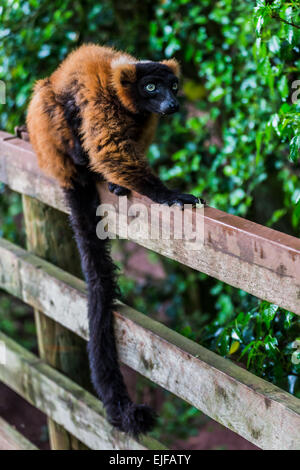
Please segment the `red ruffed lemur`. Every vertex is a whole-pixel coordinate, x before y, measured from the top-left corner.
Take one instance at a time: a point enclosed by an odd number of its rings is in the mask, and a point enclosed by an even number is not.
[[[113,329],[113,311],[118,293],[114,265],[111,259],[107,240],[98,239],[96,233],[97,218],[96,209],[100,202],[95,182],[100,178],[106,180],[110,191],[118,195],[127,195],[132,189],[148,197],[156,203],[177,204],[197,204],[198,198],[169,189],[151,172],[145,156],[146,151],[153,138],[159,115],[175,113],[178,109],[177,95],[179,68],[178,63],[173,59],[160,62],[140,61],[129,55],[111,48],[94,45],[84,45],[70,54],[50,77],[37,82],[28,110],[27,125],[31,142],[36,153],[41,169],[56,179],[63,188],[71,212],[70,219],[80,254],[82,267],[88,288],[88,312],[90,337],[88,347],[91,376],[94,387],[104,405],[109,422],[120,430],[136,435],[149,431],[155,422],[154,412],[147,405],[136,405],[130,399],[120,371]]]

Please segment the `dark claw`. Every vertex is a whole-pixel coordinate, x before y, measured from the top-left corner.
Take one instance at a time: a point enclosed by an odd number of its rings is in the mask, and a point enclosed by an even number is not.
[[[130,190],[126,188],[113,183],[108,183],[108,185],[109,191],[113,193],[118,196],[124,196],[129,194],[130,192]]]
[[[183,209],[185,204],[189,204],[193,206],[194,207],[200,202],[204,201],[190,194],[180,193],[177,191],[170,191],[169,195],[166,198],[165,196],[164,200],[160,202],[163,203],[167,204],[171,206],[175,204],[179,206]]]

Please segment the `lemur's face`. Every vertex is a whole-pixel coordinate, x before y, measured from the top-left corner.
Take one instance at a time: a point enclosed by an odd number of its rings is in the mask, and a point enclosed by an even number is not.
[[[152,62],[138,63],[136,69],[137,78],[136,105],[140,112],[150,112],[164,115],[176,112],[179,108],[179,104],[176,97],[178,89],[178,78],[173,73],[170,68],[163,64]]]

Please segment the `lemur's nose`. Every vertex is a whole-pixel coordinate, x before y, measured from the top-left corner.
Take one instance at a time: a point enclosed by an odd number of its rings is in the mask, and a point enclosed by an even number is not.
[[[173,99],[171,100],[167,100],[162,103],[160,107],[160,113],[163,114],[171,114],[177,111],[178,111],[179,107],[178,101]]]
[[[167,114],[171,114],[176,112],[177,110],[178,112],[179,106],[178,102],[174,101],[173,101],[169,103],[167,111]]]
[[[170,111],[171,109],[173,113],[174,112],[178,111],[179,107],[179,104],[178,103],[174,101],[174,103],[173,101],[170,105]]]

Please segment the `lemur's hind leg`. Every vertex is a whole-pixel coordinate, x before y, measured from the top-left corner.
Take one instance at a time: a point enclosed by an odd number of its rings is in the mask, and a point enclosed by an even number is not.
[[[35,88],[35,93],[29,105],[27,120],[27,127],[29,132],[30,140],[36,152],[40,168],[47,174],[56,179],[62,187],[67,188],[71,187],[72,183],[72,179],[76,174],[76,169],[74,164],[69,155],[69,148],[74,145],[72,135],[65,120],[62,107],[57,103],[49,80],[45,79],[38,82]]]
[[[109,181],[108,186],[109,191],[113,193],[118,196],[124,196],[129,194],[130,192],[130,190],[122,186],[112,183],[111,184]]]

